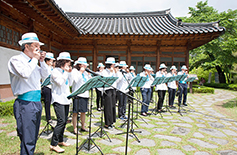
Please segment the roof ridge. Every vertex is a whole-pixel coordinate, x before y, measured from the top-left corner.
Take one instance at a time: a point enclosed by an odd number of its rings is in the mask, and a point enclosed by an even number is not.
[[[123,12],[119,13],[121,12],[111,13],[104,13],[106,12],[100,13],[101,12],[96,13],[80,12],[64,12],[69,16],[86,16],[90,17],[88,16],[99,17],[120,17],[139,16],[139,17],[142,16],[151,16],[166,15],[170,13],[171,9],[165,9],[167,10],[157,11],[141,12]]]

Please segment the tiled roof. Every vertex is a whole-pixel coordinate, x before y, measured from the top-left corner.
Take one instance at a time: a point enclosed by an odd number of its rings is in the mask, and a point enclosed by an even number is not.
[[[218,22],[208,23],[184,23],[173,17],[170,12],[170,9],[162,11],[154,12],[125,13],[84,13],[66,12],[70,19],[78,28],[83,30],[86,33],[97,35],[99,34],[110,35],[151,35],[184,34],[208,33],[217,32],[224,32],[225,28],[219,26]]]

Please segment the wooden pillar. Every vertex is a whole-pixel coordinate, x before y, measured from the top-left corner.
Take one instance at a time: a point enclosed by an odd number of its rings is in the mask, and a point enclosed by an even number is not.
[[[189,69],[189,51],[191,48],[191,44],[189,40],[187,43],[186,56],[185,63],[188,69]]]
[[[27,24],[28,28],[29,33],[30,32],[34,32],[35,30],[34,25],[34,21],[31,19],[29,19]],[[37,33],[37,35],[38,35],[38,34]]]
[[[93,40],[93,65],[92,70],[96,71],[97,65],[98,64],[97,53],[98,53],[97,42],[96,40]]]
[[[160,50],[161,42],[162,41],[158,40],[156,46],[157,46],[156,53],[156,71],[153,72],[159,71],[158,70],[158,69],[160,65]]]
[[[127,47],[126,51],[127,57],[127,65],[130,66],[131,66],[131,40],[129,40],[131,39],[127,40]]]

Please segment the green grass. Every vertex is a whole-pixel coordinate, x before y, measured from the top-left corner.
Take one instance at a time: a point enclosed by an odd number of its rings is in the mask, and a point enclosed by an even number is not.
[[[189,117],[194,121],[190,123],[183,121],[181,116],[173,110],[173,116],[169,113],[163,113],[164,118],[161,118],[160,115],[153,115],[144,118],[151,124],[156,127],[149,128],[145,127],[143,121],[139,121],[135,119],[135,123],[140,127],[138,128],[134,127],[135,131],[137,130],[144,129],[151,134],[147,135],[142,135],[136,132],[136,134],[141,141],[144,139],[150,139],[155,142],[156,146],[151,147],[139,145],[134,145],[133,142],[137,142],[135,138],[131,138],[128,145],[131,150],[128,154],[134,154],[141,149],[148,149],[151,155],[158,154],[157,149],[165,149],[170,148],[177,149],[181,150],[184,154],[191,155],[198,151],[202,151],[207,152],[211,154],[217,154],[216,152],[220,150],[234,150],[233,145],[237,143],[234,141],[232,136],[220,137],[229,141],[229,143],[225,145],[220,145],[215,142],[209,140],[213,136],[200,132],[197,124],[202,124],[206,126],[206,128],[212,128],[209,123],[209,121],[205,121],[206,117],[205,115],[199,114],[195,115],[198,117],[193,117],[194,114],[191,112],[187,114],[184,113],[184,117]],[[16,125],[15,120],[13,116],[5,116],[0,118],[0,124],[9,124],[5,127],[0,127],[0,130],[4,130],[0,135],[0,146],[1,154],[5,155],[10,154],[19,154],[20,146],[20,142],[19,138],[8,134],[16,130]],[[108,140],[106,136],[99,138],[93,138],[96,144],[100,147],[104,154],[125,154],[112,149],[119,147],[124,147],[126,144],[125,135],[117,135],[111,134],[107,132],[110,138],[120,140],[122,143],[115,145],[108,146],[100,142],[103,139]],[[50,140],[40,138],[37,143],[35,154],[38,155],[46,155],[50,154],[55,155],[58,154],[49,150]],[[200,105],[206,102],[208,97],[216,94],[188,94],[188,101],[194,104]],[[175,126],[176,127],[175,123],[184,123],[191,124],[193,127],[183,127],[189,129],[191,130],[186,136],[174,134],[172,132]],[[222,113],[225,109],[236,113],[236,108],[237,98],[236,98],[223,102],[218,102],[218,104],[224,105],[219,107]],[[175,143],[175,146],[163,146],[161,145],[163,141],[169,141],[161,138],[155,138],[154,135],[166,135],[178,137],[183,140],[180,142],[170,141],[171,142]],[[199,145],[189,142],[189,138],[196,138],[215,145],[218,145],[218,148],[213,149],[200,147]],[[63,147],[65,150],[65,155],[70,155],[75,154],[76,150],[76,144],[68,147]],[[93,121],[93,123],[100,122],[100,113],[97,112],[95,106],[93,109],[93,114],[96,116],[91,119],[97,119],[97,121]],[[88,133],[83,133],[83,136],[79,136],[79,145],[81,145],[86,139]],[[118,119],[115,125],[115,127],[122,132],[126,132],[126,128],[118,128],[122,123]],[[194,147],[197,151],[187,151],[182,148],[186,145],[190,145]],[[72,123],[67,123],[65,132],[72,132],[73,130]],[[46,125],[44,109],[43,108],[42,115],[41,127],[44,127]],[[204,138],[197,138],[192,135],[196,132],[198,132],[205,136]],[[51,107],[51,111],[52,119],[56,119],[53,107]],[[161,128],[166,129],[166,131],[160,132],[154,131],[155,128]],[[154,104],[150,104],[150,110],[156,106]],[[89,124],[89,117],[86,117],[87,127]],[[92,133],[98,128],[99,127],[92,127]],[[161,122],[166,123],[165,125],[157,124],[157,122]],[[80,151],[79,154],[89,154],[86,152]],[[232,127],[226,125],[225,129],[233,130],[228,127]],[[237,92],[230,92],[237,97]],[[71,137],[63,136],[69,138],[76,139],[76,136]],[[95,100],[93,100],[93,105],[96,106]],[[223,121],[216,118],[219,123]],[[222,131],[220,128],[214,128],[217,130]],[[200,122],[197,120],[204,120],[204,122]],[[157,97],[157,92],[153,94]],[[167,117],[172,117],[172,119],[165,118]],[[134,111],[136,111],[136,107],[135,105]],[[177,120],[177,122],[173,122],[173,120]],[[96,155],[101,153],[97,152]],[[223,90],[223,91],[227,92],[227,90]],[[199,102],[195,102],[198,100]]]

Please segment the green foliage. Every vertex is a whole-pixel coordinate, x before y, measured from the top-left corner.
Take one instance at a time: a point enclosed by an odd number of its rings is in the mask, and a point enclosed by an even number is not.
[[[203,2],[201,1],[197,3],[196,8],[189,7],[189,14],[192,16],[181,18],[183,22],[194,23],[207,23],[219,21],[219,27],[225,27],[226,30],[224,34],[218,38],[213,40],[206,44],[191,51],[190,52],[190,70],[196,68],[201,67],[205,70],[216,68],[219,74],[219,81],[222,83],[228,82],[232,79],[232,72],[233,64],[237,63],[237,58],[232,54],[237,52],[237,10],[232,10],[230,9],[226,11],[220,13],[219,14],[217,10],[210,6],[208,6],[208,1]]]
[[[203,69],[205,68],[199,67],[197,68],[195,67],[188,73],[192,74],[196,74],[198,77],[198,83],[200,82],[201,78],[204,78],[207,83],[209,76],[210,71],[212,73],[211,76],[211,82],[215,82],[215,72],[217,72],[215,68],[206,70]]]
[[[215,92],[214,88],[200,87],[198,88],[193,88],[193,93],[209,93],[214,94],[214,90]]]
[[[229,84],[228,87],[230,90],[234,90],[237,91],[237,84]]]
[[[13,115],[13,108],[14,100],[10,101],[4,102],[0,102],[0,116],[8,116]]]
[[[228,84],[222,83],[205,83],[204,85],[208,87],[218,88],[227,89],[228,89]]]

